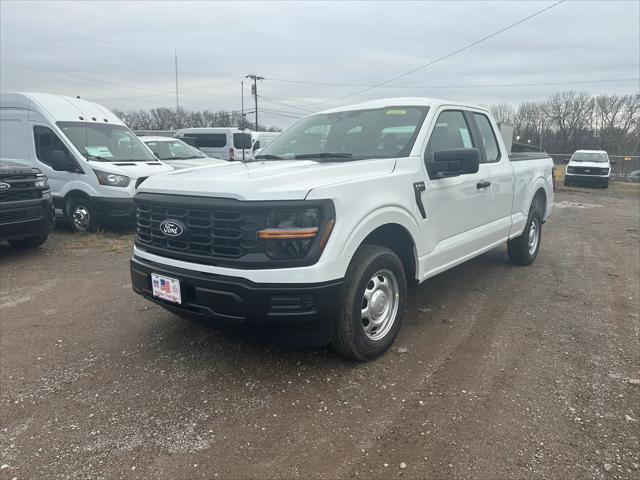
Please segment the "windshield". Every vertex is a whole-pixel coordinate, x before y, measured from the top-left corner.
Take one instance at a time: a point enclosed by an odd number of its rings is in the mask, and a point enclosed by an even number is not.
[[[606,153],[600,152],[577,152],[572,155],[571,161],[576,162],[587,162],[608,163],[608,157]]]
[[[64,134],[85,157],[92,160],[111,162],[130,161],[152,161],[156,160],[149,150],[145,147],[135,134],[126,127],[121,125],[81,122],[56,122]]]
[[[357,110],[313,115],[302,120],[272,140],[255,158],[260,159],[325,159],[345,161],[368,158],[391,158],[407,156],[410,152],[429,107],[413,106],[395,106],[377,109]]]
[[[206,156],[199,150],[178,139],[164,140],[143,140],[145,143],[160,160],[181,160],[199,158],[206,158]]]

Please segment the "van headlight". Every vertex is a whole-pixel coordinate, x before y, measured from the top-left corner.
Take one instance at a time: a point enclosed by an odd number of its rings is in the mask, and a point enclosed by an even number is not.
[[[100,170],[93,170],[97,177],[98,181],[101,185],[120,187],[126,187],[130,183],[130,179],[128,176],[122,175],[99,171]]]
[[[257,232],[258,238],[266,241],[266,254],[273,259],[300,259],[306,257],[314,246],[318,244],[317,240],[320,236],[319,247],[321,252],[327,242],[335,221],[333,218],[323,221],[321,208],[285,208],[270,211],[267,216],[267,228]]]

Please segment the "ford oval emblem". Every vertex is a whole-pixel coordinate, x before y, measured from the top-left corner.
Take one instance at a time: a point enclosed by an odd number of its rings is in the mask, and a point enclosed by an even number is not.
[[[182,236],[185,232],[186,229],[182,223],[174,220],[165,220],[160,223],[159,227],[161,231],[164,235],[177,238]]]
[[[7,183],[3,182],[0,182],[0,191],[5,191],[11,188],[11,185]]]

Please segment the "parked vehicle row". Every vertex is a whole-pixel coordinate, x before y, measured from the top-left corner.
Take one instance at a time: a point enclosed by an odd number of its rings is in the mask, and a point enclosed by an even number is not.
[[[171,171],[171,167],[160,162],[153,154],[121,120],[108,110],[98,104],[77,98],[37,93],[6,93],[0,97],[0,156],[3,166],[38,168],[47,177],[57,213],[69,219],[73,229],[80,231],[94,231],[99,224],[126,223],[135,223],[136,211],[133,199],[137,186],[150,176],[159,173]]]

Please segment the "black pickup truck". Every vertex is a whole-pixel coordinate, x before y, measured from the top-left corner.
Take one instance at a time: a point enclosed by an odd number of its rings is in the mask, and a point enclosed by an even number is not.
[[[36,169],[26,167],[0,166],[0,241],[5,240],[17,248],[31,248],[36,247],[44,243],[55,224],[54,209],[51,192],[49,188],[46,176]]]

